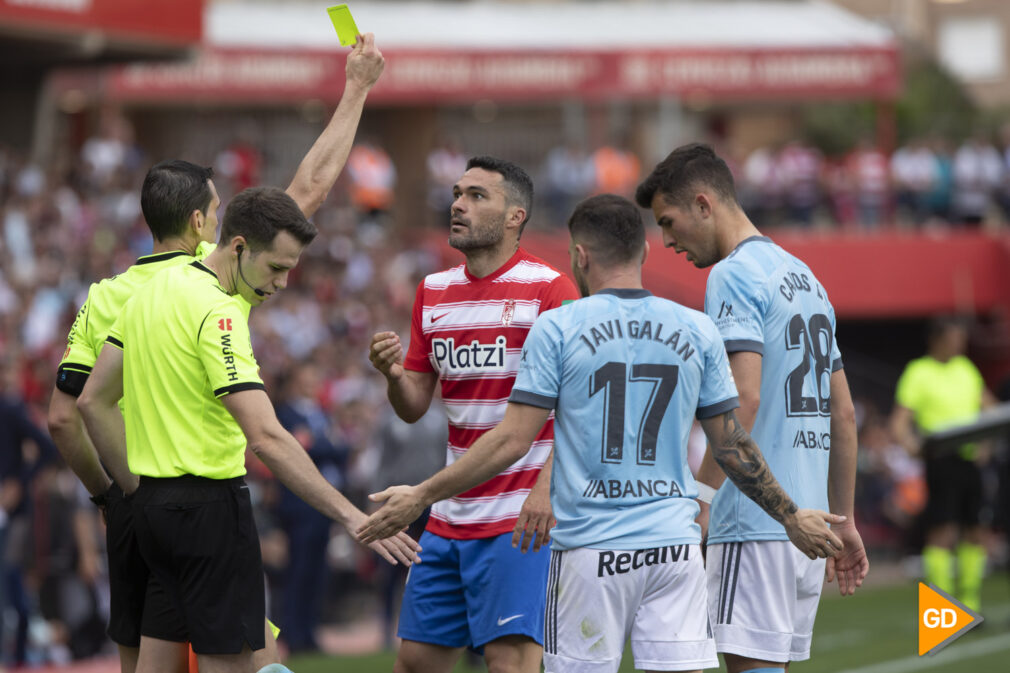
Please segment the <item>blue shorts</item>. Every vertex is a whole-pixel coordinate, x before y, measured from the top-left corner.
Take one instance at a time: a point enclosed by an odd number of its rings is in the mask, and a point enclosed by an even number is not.
[[[485,539],[465,540],[448,539],[425,531],[420,539],[422,563],[411,566],[404,592],[397,634],[400,638],[450,647],[469,647],[482,654],[484,644],[507,635],[525,635],[543,645],[546,586],[551,553],[546,546],[538,552],[523,553],[511,545],[512,532]]]

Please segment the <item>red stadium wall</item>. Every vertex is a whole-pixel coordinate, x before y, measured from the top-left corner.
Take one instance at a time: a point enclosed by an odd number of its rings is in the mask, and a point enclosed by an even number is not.
[[[826,289],[840,318],[913,318],[953,312],[985,314],[999,308],[1010,309],[1010,236],[997,236],[973,232],[946,232],[933,235],[895,233],[863,235],[836,232],[816,234],[783,231],[770,234],[776,242],[808,264]],[[651,251],[644,268],[644,284],[649,288],[695,308],[701,309],[708,270],[696,270],[685,258],[663,249],[657,230],[649,231]],[[524,238],[523,244],[531,251],[563,269],[569,268],[567,233],[548,234],[530,232]]]

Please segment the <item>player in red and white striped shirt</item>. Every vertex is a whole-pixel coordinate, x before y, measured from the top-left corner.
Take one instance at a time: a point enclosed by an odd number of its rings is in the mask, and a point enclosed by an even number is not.
[[[519,166],[491,157],[474,157],[453,189],[449,243],[466,255],[466,263],[426,277],[417,289],[409,350],[405,359],[398,335],[384,331],[374,335],[369,359],[387,378],[389,399],[400,418],[413,423],[427,411],[438,380],[449,419],[448,465],[457,460],[479,436],[502,421],[528,331],[539,314],[579,296],[570,278],[519,248],[519,238],[531,211],[533,188],[530,178]],[[483,652],[490,670],[536,673],[540,669],[544,603],[549,556],[543,553],[524,554],[512,546],[512,532],[527,528],[526,546],[534,530],[537,550],[549,525],[550,456],[553,443],[553,418],[544,427],[527,455],[498,476],[456,497],[434,504],[422,541],[423,563],[411,569],[403,600],[398,635],[403,639],[396,670],[448,673],[465,645]]]

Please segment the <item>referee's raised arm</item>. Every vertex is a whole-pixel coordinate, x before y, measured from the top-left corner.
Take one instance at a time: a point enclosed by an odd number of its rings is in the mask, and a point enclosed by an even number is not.
[[[345,88],[340,102],[329,123],[303,159],[291,183],[286,191],[295,201],[306,217],[311,217],[321,205],[341,172],[349,155],[368,92],[378,80],[384,68],[384,58],[376,46],[373,33],[366,33],[356,43],[347,58]]]

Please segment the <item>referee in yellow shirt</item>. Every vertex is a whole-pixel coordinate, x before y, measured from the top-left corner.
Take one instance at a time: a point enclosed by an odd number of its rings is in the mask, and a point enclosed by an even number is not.
[[[290,196],[275,188],[247,189],[233,199],[224,216],[220,246],[203,261],[167,269],[136,291],[113,326],[101,355],[77,403],[90,435],[113,475],[134,473],[141,478],[132,502],[140,550],[152,573],[150,583],[167,600],[145,604],[138,669],[150,673],[172,673],[181,648],[191,641],[202,673],[252,671],[251,652],[264,646],[265,603],[258,538],[244,479],[244,456],[247,445],[287,487],[319,510],[354,531],[366,517],[324,480],[297,441],[280,426],[257,372],[247,322],[235,295],[255,306],[286,286],[288,274],[317,232]],[[388,560],[416,561],[416,544],[403,534],[386,545],[370,545]],[[125,396],[126,409],[122,416],[115,403]]]
[[[61,361],[49,408],[49,430],[69,466],[89,490],[95,503],[103,508],[107,521],[111,597],[109,635],[119,646],[123,673],[134,672],[139,651],[141,621],[147,590],[148,570],[137,549],[130,504],[124,500],[119,485],[110,482],[78,415],[76,401],[103,347],[111,325],[135,290],[163,269],[204,258],[215,246],[219,200],[212,179],[212,171],[184,161],[170,160],[159,163],[148,172],[141,191],[141,202],[146,222],[154,238],[154,251],[122,273],[92,285],[68,337],[68,346]],[[332,119],[306,155],[287,191],[308,218],[318,208],[344,165],[368,92],[383,71],[384,62],[371,34],[363,36],[347,56],[345,91]],[[267,648],[257,651],[257,666],[279,661],[272,633],[266,633]],[[136,477],[131,474],[118,475],[128,489],[135,488]],[[243,312],[247,314],[250,306],[242,301]]]
[[[977,444],[966,444],[954,453],[924,456],[928,497],[925,515],[926,539],[922,557],[926,581],[957,597],[972,610],[979,610],[986,557],[980,520],[983,487],[981,471],[977,463]],[[927,337],[928,353],[907,365],[897,384],[895,405],[890,424],[895,438],[913,455],[920,455],[923,437],[943,429],[972,422],[982,409],[994,405],[996,400],[987,389],[977,368],[965,355],[968,333],[964,324],[952,318],[938,318],[931,323]]]

